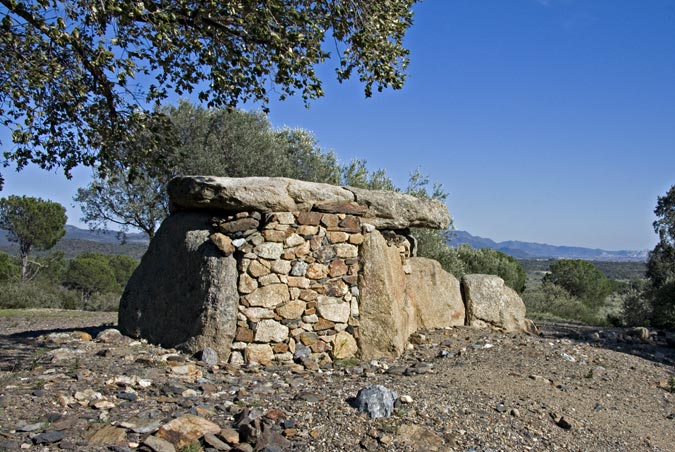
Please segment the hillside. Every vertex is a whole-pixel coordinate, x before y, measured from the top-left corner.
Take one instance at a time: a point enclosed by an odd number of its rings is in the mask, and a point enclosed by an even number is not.
[[[127,234],[125,243],[121,243],[117,231],[104,231],[98,232],[80,228],[70,225],[66,225],[66,234],[51,251],[59,251],[64,253],[67,258],[71,258],[85,252],[92,252],[108,254],[126,255],[137,259],[141,258],[147,248],[148,240],[145,234],[137,233]],[[0,251],[12,254],[16,254],[18,250],[18,245],[8,241],[6,232],[0,230]]]
[[[532,242],[512,241],[495,242],[491,239],[475,236],[465,231],[452,231],[448,245],[453,246],[467,244],[474,248],[491,248],[520,259],[546,259],[553,258],[580,259],[600,261],[630,261],[637,262],[644,261],[648,255],[646,250],[627,250],[611,251],[590,248],[566,246],[559,246]]]

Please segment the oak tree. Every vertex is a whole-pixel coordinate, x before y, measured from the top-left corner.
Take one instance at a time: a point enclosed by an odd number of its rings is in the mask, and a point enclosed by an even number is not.
[[[209,107],[234,107],[246,100],[268,107],[272,93],[280,99],[299,93],[306,103],[323,95],[322,83],[315,69],[329,59],[336,63],[336,77],[341,82],[355,75],[363,83],[366,96],[389,87],[400,90],[405,80],[409,52],[403,45],[404,36],[412,21],[412,5],[418,0],[275,0],[261,1],[113,0],[0,0],[0,119],[12,132],[13,148],[4,150],[5,162],[13,161],[19,169],[32,162],[46,169],[61,167],[67,176],[76,165],[93,166],[103,175],[120,165],[134,169],[138,163],[152,161],[149,169],[164,163],[151,145],[130,152],[126,149],[132,138],[147,132],[150,144],[163,139],[168,120],[156,107],[170,96],[192,94]]]

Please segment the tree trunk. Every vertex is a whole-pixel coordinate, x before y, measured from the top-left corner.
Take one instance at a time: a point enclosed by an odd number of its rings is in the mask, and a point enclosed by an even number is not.
[[[21,279],[22,283],[26,281],[27,277],[28,255],[26,254],[22,254],[21,257]]]
[[[21,242],[20,245],[21,269],[21,283],[25,282],[28,278],[28,257],[32,247],[32,243],[25,243]]]

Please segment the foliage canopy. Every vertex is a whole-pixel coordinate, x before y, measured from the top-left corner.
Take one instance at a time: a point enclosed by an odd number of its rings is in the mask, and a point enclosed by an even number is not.
[[[0,0],[0,66],[6,77],[0,78],[0,117],[13,133],[14,148],[4,156],[21,168],[31,162],[48,169],[61,166],[67,175],[77,165],[96,166],[102,174],[119,164],[130,168],[155,157],[152,146],[143,147],[143,152],[126,152],[131,137],[147,133],[149,145],[161,141],[167,122],[157,106],[170,95],[193,93],[209,107],[234,107],[243,101],[256,101],[267,107],[272,92],[282,99],[299,93],[306,102],[324,95],[316,67],[331,57],[337,62],[336,75],[340,82],[356,75],[363,84],[366,96],[389,87],[400,90],[405,80],[409,52],[403,47],[403,38],[412,21],[412,5],[418,0],[328,0],[210,1],[197,3],[184,0],[149,1],[106,0],[99,2],[80,0]]]
[[[28,257],[33,249],[49,250],[65,235],[65,224],[67,219],[64,208],[61,204],[32,197],[12,195],[8,197],[0,199],[0,229],[8,230],[8,237],[9,241],[18,243],[21,260],[21,271],[22,281],[30,278]]]
[[[607,277],[590,262],[578,259],[570,260],[566,258],[550,264],[550,273],[545,276],[543,281],[557,285],[563,288],[573,296],[577,297],[590,306],[596,307],[602,305],[607,297],[612,291],[611,285]]]
[[[106,179],[96,178],[88,187],[79,189],[75,200],[80,204],[83,214],[82,220],[95,229],[102,229],[112,222],[125,231],[129,228],[139,228],[152,238],[158,225],[169,213],[165,185],[173,177],[179,175],[201,174],[236,177],[253,176],[282,176],[317,182],[340,183],[341,171],[334,154],[322,150],[311,133],[302,129],[274,129],[264,114],[238,110],[206,109],[183,101],[176,107],[166,107],[161,110],[170,120],[173,134],[179,139],[177,146],[166,146],[161,149],[167,164],[162,170],[131,178],[128,170],[120,167]]]
[[[653,224],[654,230],[659,236],[659,241],[655,247],[650,253],[647,263],[647,275],[655,288],[659,288],[671,281],[675,281],[675,186],[674,184],[664,196],[659,196],[657,200],[657,205],[654,211],[657,219]]]

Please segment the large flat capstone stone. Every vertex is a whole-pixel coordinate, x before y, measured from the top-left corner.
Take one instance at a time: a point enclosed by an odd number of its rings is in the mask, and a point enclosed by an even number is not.
[[[364,223],[369,223],[380,229],[404,229],[410,227],[420,227],[444,229],[450,225],[450,216],[446,205],[442,201],[421,199],[403,193],[381,190],[368,190],[345,186],[337,186],[276,177],[255,177],[237,178],[202,176],[181,176],[171,180],[168,185],[168,190],[172,212],[188,210],[207,210],[279,212],[331,211],[361,216]]]

